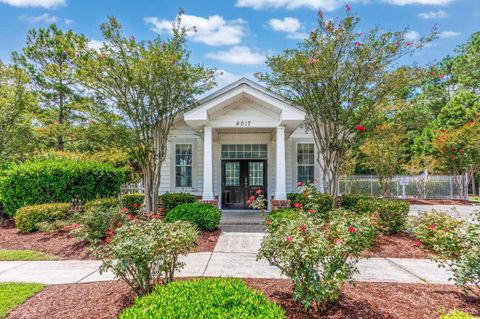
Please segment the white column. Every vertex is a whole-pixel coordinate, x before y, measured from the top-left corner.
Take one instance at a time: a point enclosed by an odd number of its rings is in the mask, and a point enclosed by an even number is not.
[[[285,129],[282,125],[276,128],[276,186],[275,199],[280,200],[286,200],[286,177],[285,156],[286,158],[285,149]]]
[[[204,126],[204,159],[203,182],[203,191],[202,200],[210,200],[214,199],[213,190],[213,157],[212,152],[213,154],[212,145],[212,127],[208,126]]]

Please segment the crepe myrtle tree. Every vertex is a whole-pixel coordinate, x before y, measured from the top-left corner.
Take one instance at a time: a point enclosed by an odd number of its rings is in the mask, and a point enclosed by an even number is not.
[[[337,196],[337,185],[341,164],[347,152],[351,148],[359,134],[366,130],[367,125],[364,121],[376,107],[383,104],[395,90],[406,86],[415,72],[415,68],[411,68],[409,72],[396,72],[395,67],[398,60],[420,48],[435,38],[437,31],[433,30],[431,34],[415,41],[408,41],[406,37],[407,29],[396,32],[386,31],[376,27],[366,32],[356,32],[360,18],[352,14],[347,4],[346,15],[343,19],[330,20],[324,17],[322,12],[318,11],[318,25],[307,38],[298,44],[297,48],[285,50],[280,54],[267,58],[267,64],[272,72],[256,74],[258,78],[266,83],[271,90],[278,93],[293,104],[303,107],[306,113],[306,127],[312,131],[318,151],[317,160],[322,172],[324,192]]]
[[[114,112],[121,115],[126,126],[130,128],[133,134],[129,146],[142,172],[145,185],[145,210],[154,211],[157,200],[161,177],[161,165],[165,159],[167,148],[167,139],[174,120],[184,112],[196,106],[197,102],[196,97],[214,86],[214,71],[199,65],[192,64],[189,60],[190,53],[186,46],[186,36],[188,32],[196,32],[195,28],[187,29],[181,25],[182,11],[172,25],[172,35],[165,39],[158,37],[150,41],[137,41],[133,36],[125,37],[122,33],[122,27],[113,16],[108,21],[100,26],[105,40],[103,46],[98,50],[91,50],[82,58],[81,69],[81,76],[85,85],[99,96],[108,101]]]

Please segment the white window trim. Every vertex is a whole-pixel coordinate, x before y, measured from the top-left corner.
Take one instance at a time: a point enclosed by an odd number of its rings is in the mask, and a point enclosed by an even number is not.
[[[314,150],[314,164],[313,162],[314,170],[314,178],[317,177],[319,172],[317,166],[317,151],[315,143],[316,142],[312,139],[296,139],[293,141],[295,145],[293,155],[292,153],[293,159],[292,158],[293,167],[292,171],[293,170],[292,174],[293,178],[292,183],[293,183],[292,188],[293,190],[297,190],[298,170],[297,156],[298,148],[298,144],[313,144]]]
[[[171,142],[171,150],[172,150],[170,158],[171,164],[171,176],[170,183],[171,187],[170,188],[172,192],[182,192],[193,193],[197,192],[198,188],[197,183],[197,156],[198,150],[197,145],[197,141],[193,139],[177,139]],[[176,187],[176,145],[181,145],[183,144],[190,144],[192,147],[192,187]]]

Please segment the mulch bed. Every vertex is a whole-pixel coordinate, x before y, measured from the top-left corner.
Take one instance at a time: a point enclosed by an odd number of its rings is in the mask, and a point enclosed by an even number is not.
[[[200,233],[196,243],[195,252],[194,250],[195,253],[202,252],[212,252],[214,249],[217,243],[219,237],[221,233],[221,229],[216,229],[218,230],[210,231],[205,231]]]
[[[16,229],[13,220],[7,219],[0,223],[0,249],[27,249],[41,251],[45,253],[58,256],[62,259],[91,259],[87,252],[87,247],[86,243],[64,233],[54,233],[50,234],[44,233],[33,233],[23,234]]]
[[[279,304],[286,312],[288,319],[302,319],[313,318],[336,319],[344,318],[351,319],[368,319],[372,318],[403,319],[409,318],[422,319],[437,319],[442,308],[447,311],[458,309],[476,315],[480,315],[479,300],[463,296],[454,286],[446,285],[375,283],[359,283],[354,287],[347,284],[339,301],[328,310],[322,313],[307,313],[300,304],[292,301],[292,281],[279,279],[243,279],[250,287],[261,291],[271,300]],[[126,284],[118,281],[48,286],[44,290],[21,305],[9,315],[6,319],[30,319],[34,318],[65,319],[90,318],[109,319],[116,318],[123,308],[129,306],[133,303],[134,297]]]
[[[421,199],[409,198],[411,199],[407,199],[410,204],[421,205],[467,205],[478,204],[478,202],[468,201],[470,200],[452,199]]]
[[[292,285],[289,280],[269,279],[243,279],[250,287],[260,290],[270,299],[278,303],[286,312],[288,319],[303,319],[312,318],[335,319],[345,318],[354,319],[380,318],[393,319],[405,319],[409,318],[422,319],[437,319],[442,308],[447,311],[458,309],[476,315],[480,315],[480,300],[463,296],[458,289],[450,285],[404,284],[386,283],[357,283],[355,287],[347,284],[339,301],[328,310],[322,313],[307,313],[301,305],[292,301]]]
[[[362,251],[362,256],[369,257],[398,258],[427,259],[436,254],[432,251],[426,248],[417,246],[416,244],[417,240],[411,235],[407,233],[397,233],[388,236],[380,234],[375,240],[374,245],[369,249],[363,252]]]

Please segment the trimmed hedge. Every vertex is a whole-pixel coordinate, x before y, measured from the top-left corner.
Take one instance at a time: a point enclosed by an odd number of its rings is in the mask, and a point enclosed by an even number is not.
[[[69,213],[70,203],[53,203],[51,204],[43,204],[39,205],[27,206],[20,208],[17,212],[14,218],[16,226],[20,231],[25,232],[33,232],[39,229],[37,225],[38,223],[47,222],[51,223],[55,221],[68,219]]]
[[[165,213],[168,212],[178,206],[183,204],[196,202],[197,200],[196,196],[188,193],[166,193],[161,195],[162,206],[164,210]]]
[[[143,205],[145,200],[145,195],[143,194],[136,193],[132,194],[126,194],[121,197],[121,204],[123,208],[127,208],[129,211],[129,213],[135,214],[139,214]]]
[[[365,195],[359,194],[344,194],[339,197],[339,205],[347,210],[355,210],[355,206],[357,205],[358,201],[366,199],[373,199],[370,197]]]
[[[209,231],[218,228],[222,212],[217,207],[199,202],[189,203],[180,205],[176,207],[170,211],[166,214],[165,219],[167,222],[178,221],[188,221],[192,223],[197,226],[201,230],[207,230]]]
[[[158,285],[151,294],[138,298],[133,306],[123,311],[119,318],[124,319],[185,318],[222,319],[256,318],[269,319],[280,319],[285,318],[284,312],[277,304],[269,302],[263,294],[248,288],[241,279],[230,279],[210,278],[185,281],[177,281],[164,286]]]
[[[325,214],[333,209],[333,198],[331,195],[323,193],[315,193],[311,195],[314,198],[306,198],[303,193],[287,193],[287,199],[291,201],[292,208],[296,203],[300,203],[304,208],[306,207],[313,206],[317,207],[317,212],[321,215]]]
[[[404,230],[408,222],[409,204],[408,202],[400,200],[386,199],[360,199],[353,208],[353,210],[359,213],[370,213],[379,215],[380,228],[384,233],[389,234],[396,233]]]
[[[4,172],[4,176],[0,181],[0,197],[6,213],[13,216],[18,208],[29,205],[61,202],[80,203],[97,198],[117,196],[125,179],[125,173],[124,169],[114,167],[108,164],[81,160],[75,160],[63,158],[46,158],[29,161],[11,168]]]

